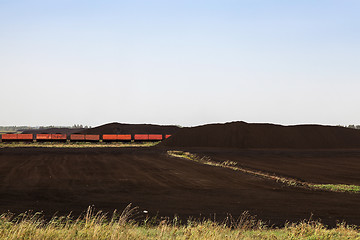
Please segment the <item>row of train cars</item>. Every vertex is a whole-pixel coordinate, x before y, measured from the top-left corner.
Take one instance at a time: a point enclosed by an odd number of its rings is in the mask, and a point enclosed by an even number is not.
[[[66,142],[68,141],[73,142],[81,142],[79,141],[86,142],[129,142],[136,141],[140,142],[149,141],[161,141],[172,136],[169,134],[0,134],[0,141],[3,142],[51,142],[49,141]]]

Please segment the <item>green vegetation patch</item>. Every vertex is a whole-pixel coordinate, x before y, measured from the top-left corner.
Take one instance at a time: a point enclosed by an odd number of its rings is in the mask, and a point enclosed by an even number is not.
[[[350,192],[359,193],[360,191],[360,186],[354,185],[336,184],[311,184],[312,187],[318,189],[328,190],[331,191],[346,192]]]
[[[213,161],[208,157],[204,156],[205,157],[200,157],[194,154],[188,152],[180,151],[167,151],[168,155],[175,157],[183,158],[194,161],[204,164],[212,166],[221,167],[231,169],[235,171],[239,171],[259,177],[275,181],[289,186],[306,188],[316,190],[320,190],[337,192],[360,193],[360,186],[356,185],[336,184],[316,184],[297,180],[292,178],[280,176],[260,171],[253,170],[242,168],[244,167],[237,166],[237,163],[232,161],[217,162]]]

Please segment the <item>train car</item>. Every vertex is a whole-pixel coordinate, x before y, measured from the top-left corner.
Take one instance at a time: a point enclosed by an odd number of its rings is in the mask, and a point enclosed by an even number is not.
[[[161,134],[149,134],[148,136],[148,140],[151,141],[161,141],[163,139],[163,135]]]
[[[2,134],[2,141],[4,142],[17,141],[17,134]]]
[[[135,134],[134,137],[134,141],[148,141],[149,139],[149,134]]]
[[[131,141],[132,139],[131,134],[118,134],[117,137],[118,141]]]
[[[85,135],[83,134],[71,134],[70,137],[70,141],[85,141]]]
[[[38,141],[50,141],[52,140],[51,135],[52,134],[36,134],[35,136],[35,140]]]
[[[42,133],[44,134],[36,134],[35,136],[35,140],[39,142],[50,141],[66,141],[67,139],[67,135],[65,134],[46,134]]]
[[[51,139],[54,141],[66,141],[67,139],[67,135],[65,134],[61,134],[57,133],[55,134],[51,134]]]
[[[33,134],[2,134],[2,141],[6,142],[21,141],[33,141]]]
[[[18,141],[33,141],[33,134],[16,134],[18,135],[17,138],[18,136]]]
[[[100,141],[100,135],[90,135],[86,134],[85,136],[85,140],[88,141]]]
[[[132,134],[103,134],[102,138],[104,142],[116,141],[120,141],[124,142],[126,141],[130,141],[132,140],[131,135]]]
[[[172,136],[173,135],[167,134],[165,135],[165,139],[166,139]]]
[[[104,142],[117,141],[117,134],[103,134],[102,139]]]

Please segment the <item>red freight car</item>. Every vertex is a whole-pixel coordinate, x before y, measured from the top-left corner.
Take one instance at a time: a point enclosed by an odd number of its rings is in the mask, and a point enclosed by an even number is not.
[[[3,134],[2,136],[2,140],[5,141],[16,141],[17,139],[17,135],[19,134]]]
[[[67,135],[65,134],[36,134],[36,137],[35,137],[37,141],[66,141],[67,137]]]
[[[103,137],[103,141],[116,141],[117,139],[117,135],[115,134],[104,134]]]
[[[148,139],[148,140],[153,141],[161,141],[163,137],[162,134],[149,134]]]
[[[85,139],[85,135],[81,134],[71,134],[70,136],[70,140],[75,141],[84,141]]]
[[[169,138],[170,137],[172,136],[170,134],[166,134],[168,135],[165,135],[165,139]]]
[[[88,141],[99,141],[100,140],[100,136],[98,135],[85,135],[85,140]]]
[[[118,134],[117,137],[118,140],[121,141],[131,141],[131,134]]]
[[[33,140],[33,134],[17,134],[18,136],[17,137],[19,141],[24,140],[28,141],[29,140]]]
[[[103,137],[103,141],[131,141],[131,134],[104,134]]]
[[[51,138],[51,134],[36,134],[35,138],[36,138],[37,141],[49,141],[53,138]]]
[[[61,141],[66,141],[67,139],[67,135],[65,134],[51,134],[51,138],[52,140]]]
[[[2,140],[5,141],[32,141],[33,139],[33,134],[3,134],[2,136]]]
[[[147,134],[135,134],[134,136],[134,140],[137,141],[148,141],[149,139],[149,135]]]

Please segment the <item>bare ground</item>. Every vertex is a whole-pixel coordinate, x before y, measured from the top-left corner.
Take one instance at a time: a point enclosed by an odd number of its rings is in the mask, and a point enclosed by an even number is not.
[[[275,182],[227,169],[203,165],[195,162],[168,156],[165,149],[157,148],[117,148],[113,149],[95,148],[64,149],[58,148],[47,149],[41,148],[0,148],[0,212],[10,211],[18,213],[31,209],[35,211],[42,211],[49,216],[55,213],[66,214],[72,211],[74,215],[80,214],[90,205],[94,205],[98,209],[111,212],[115,209],[121,210],[131,202],[142,210],[148,210],[151,216],[155,215],[172,217],[178,214],[183,220],[190,216],[196,218],[209,217],[221,220],[229,214],[235,217],[246,211],[271,224],[281,225],[286,221],[298,221],[313,215],[313,219],[320,219],[326,224],[333,226],[337,220],[360,225],[360,194],[336,193],[317,191],[287,187]],[[231,160],[248,167],[320,183],[343,183],[360,185],[359,171],[360,167],[360,150],[315,151],[297,150],[234,150],[194,149],[189,151],[208,156],[218,161]]]

